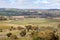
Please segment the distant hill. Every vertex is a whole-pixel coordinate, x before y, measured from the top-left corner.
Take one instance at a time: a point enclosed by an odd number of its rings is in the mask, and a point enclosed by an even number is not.
[[[38,15],[37,16],[45,17],[49,16],[50,17],[60,17],[60,9],[42,9],[44,10],[40,9],[22,9],[10,8],[0,8],[0,15],[5,16],[24,16],[28,15],[26,16],[33,15],[31,16],[36,15],[34,16]]]
[[[60,9],[46,9],[49,11],[60,11]]]

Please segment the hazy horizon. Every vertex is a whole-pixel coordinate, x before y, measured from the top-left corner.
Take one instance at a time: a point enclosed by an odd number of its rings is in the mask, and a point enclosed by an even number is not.
[[[12,8],[25,9],[60,9],[60,0],[0,0],[0,8]]]

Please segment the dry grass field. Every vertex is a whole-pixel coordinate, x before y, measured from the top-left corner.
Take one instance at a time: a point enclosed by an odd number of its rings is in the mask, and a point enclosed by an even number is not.
[[[7,30],[3,32],[0,32],[0,40],[9,40],[10,38],[5,37],[7,38],[3,37],[3,35],[5,35],[10,32],[11,33],[15,35],[17,35],[21,38],[15,39],[13,40],[31,40],[29,36],[27,35],[23,37],[20,37],[19,34],[21,31],[19,30],[14,30],[10,31],[9,28],[10,30],[11,26],[16,27],[21,26],[25,26],[30,24],[37,25],[39,26],[37,27],[53,27],[53,28],[57,27],[58,24],[60,24],[60,20],[51,19],[39,18],[26,18],[22,20],[12,20],[0,21],[0,29]],[[27,34],[31,33],[31,31],[29,32],[27,32]],[[2,36],[2,39],[1,37]]]
[[[55,26],[60,23],[60,20],[57,20],[53,19],[55,20],[51,19],[39,18],[25,18],[27,19],[19,20],[10,20],[4,21],[0,21],[0,26],[11,26],[24,25],[33,24],[41,26],[54,26],[55,24]]]

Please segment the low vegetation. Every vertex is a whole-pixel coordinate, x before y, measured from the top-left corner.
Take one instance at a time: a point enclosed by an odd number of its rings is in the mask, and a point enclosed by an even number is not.
[[[60,40],[59,36],[60,38],[60,23],[55,21],[52,21],[52,19],[43,19],[35,18],[37,19],[33,18],[29,18],[31,19],[28,18],[27,19],[21,20],[10,20],[4,21],[0,21],[0,40]],[[2,23],[2,24],[1,25],[1,23]],[[22,26],[21,27],[21,25],[22,25]]]

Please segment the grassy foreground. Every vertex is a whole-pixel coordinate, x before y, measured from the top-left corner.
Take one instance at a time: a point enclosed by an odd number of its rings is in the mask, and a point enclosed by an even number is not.
[[[16,20],[12,20],[0,21],[0,29],[8,29],[12,26],[15,27],[19,27],[17,26],[24,25],[22,26],[30,24],[38,25],[40,27],[50,27],[48,26],[52,27],[56,27],[60,22],[60,20],[49,19],[41,18],[24,18],[26,19]],[[5,35],[7,35],[5,34],[10,32],[16,35],[17,35],[21,32],[20,31],[14,30],[13,31],[1,32],[0,31],[0,35]],[[16,39],[17,40],[31,40],[31,38],[27,37],[24,37]],[[1,36],[0,36],[0,40],[10,40],[10,38],[1,38]]]

